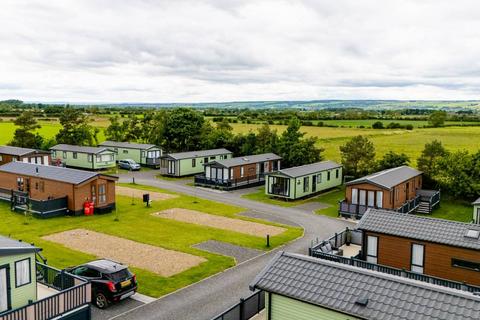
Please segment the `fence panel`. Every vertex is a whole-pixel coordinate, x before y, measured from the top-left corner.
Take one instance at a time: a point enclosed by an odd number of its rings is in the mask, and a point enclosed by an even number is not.
[[[245,299],[241,299],[239,303],[231,307],[221,314],[213,318],[212,320],[247,320],[251,318],[257,314],[265,308],[265,296],[263,291],[257,291],[250,296]]]

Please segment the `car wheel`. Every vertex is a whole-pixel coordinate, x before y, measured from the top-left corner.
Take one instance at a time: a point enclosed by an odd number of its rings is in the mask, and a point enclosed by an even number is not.
[[[106,297],[103,293],[99,292],[101,293],[96,293],[94,298],[94,302],[95,306],[99,308],[100,309],[104,309],[108,307],[108,301]]]

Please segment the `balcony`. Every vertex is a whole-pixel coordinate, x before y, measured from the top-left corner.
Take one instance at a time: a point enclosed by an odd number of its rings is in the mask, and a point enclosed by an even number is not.
[[[216,178],[208,177],[202,174],[203,175],[196,175],[194,178],[194,182],[196,186],[203,186],[216,188],[224,190],[231,190],[243,187],[258,185],[265,183],[265,174],[259,174],[247,176],[241,178],[229,179],[220,179]]]
[[[363,260],[361,250],[362,250],[363,232],[359,230],[351,230],[347,228],[345,230],[323,241],[313,241],[309,250],[309,255],[313,257],[345,264],[389,274],[415,280],[464,291],[472,293],[480,293],[480,287],[460,282],[440,278],[410,271],[373,263]]]
[[[30,198],[27,192],[4,189],[0,189],[0,200],[6,201],[10,202],[12,210],[16,210],[24,212],[28,211],[34,215],[41,218],[47,218],[57,216],[64,215],[68,212],[67,203],[67,197],[57,198],[53,198],[45,200],[38,200]]]
[[[146,160],[146,165],[150,167],[159,168],[160,166],[160,157],[155,158],[151,158],[147,157]]]
[[[77,312],[77,319],[87,319],[90,314],[91,284],[87,281],[83,279],[41,263],[37,261],[36,265],[37,283],[37,301],[31,303],[23,307],[7,311],[0,314],[0,320],[46,320],[55,318],[60,320],[67,313],[71,314]]]
[[[414,212],[430,214],[440,203],[440,190],[417,190],[415,198],[407,201],[400,207],[392,210],[403,213],[410,213]],[[378,209],[378,206],[372,206],[357,204],[353,204],[349,203],[345,200],[339,201],[339,216],[343,217],[348,218],[360,219],[366,211],[370,208],[374,208]]]

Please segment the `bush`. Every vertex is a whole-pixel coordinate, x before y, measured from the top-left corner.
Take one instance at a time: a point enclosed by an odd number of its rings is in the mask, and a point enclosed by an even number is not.
[[[378,121],[374,123],[373,122],[372,127],[374,129],[383,129],[384,127],[383,122],[379,121]]]
[[[407,124],[405,127],[406,130],[413,130],[413,128],[414,128],[412,124]]]

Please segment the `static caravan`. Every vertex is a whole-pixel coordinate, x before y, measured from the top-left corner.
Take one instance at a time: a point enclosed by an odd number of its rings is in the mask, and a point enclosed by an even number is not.
[[[181,177],[200,173],[204,171],[203,165],[211,161],[224,160],[228,159],[232,157],[232,152],[226,149],[222,148],[220,149],[216,149],[175,153],[170,153],[162,157],[161,160],[160,171],[162,175]]]
[[[131,159],[143,166],[146,166],[158,168],[160,165],[160,159],[162,155],[162,149],[156,145],[150,144],[145,144],[125,142],[106,141],[98,145],[101,147],[105,147],[110,149],[114,151],[116,155],[116,160],[122,160]]]
[[[265,191],[267,195],[287,199],[293,200],[313,195],[319,192],[342,185],[342,166],[336,162],[330,161],[324,161],[311,164],[279,170],[268,174],[265,183]]]
[[[272,153],[265,153],[267,154],[252,155],[221,160],[212,161],[204,165],[204,173],[195,177],[195,184],[201,186],[217,187],[224,189],[230,189],[260,184],[264,183],[266,174],[280,169],[281,161],[281,157]]]
[[[116,166],[116,155],[114,151],[108,148],[102,147],[95,147],[81,146],[62,144],[58,144],[50,149],[52,152],[52,156],[53,162],[62,164],[66,166],[71,167],[93,170],[96,170],[112,168]]]
[[[0,236],[0,319],[2,313],[10,310],[22,307],[37,299],[37,291],[35,255],[40,249],[27,243]]]
[[[26,162],[38,164],[49,165],[51,160],[50,152],[27,148],[23,148],[10,146],[0,146],[0,165],[10,162],[15,161]]]

